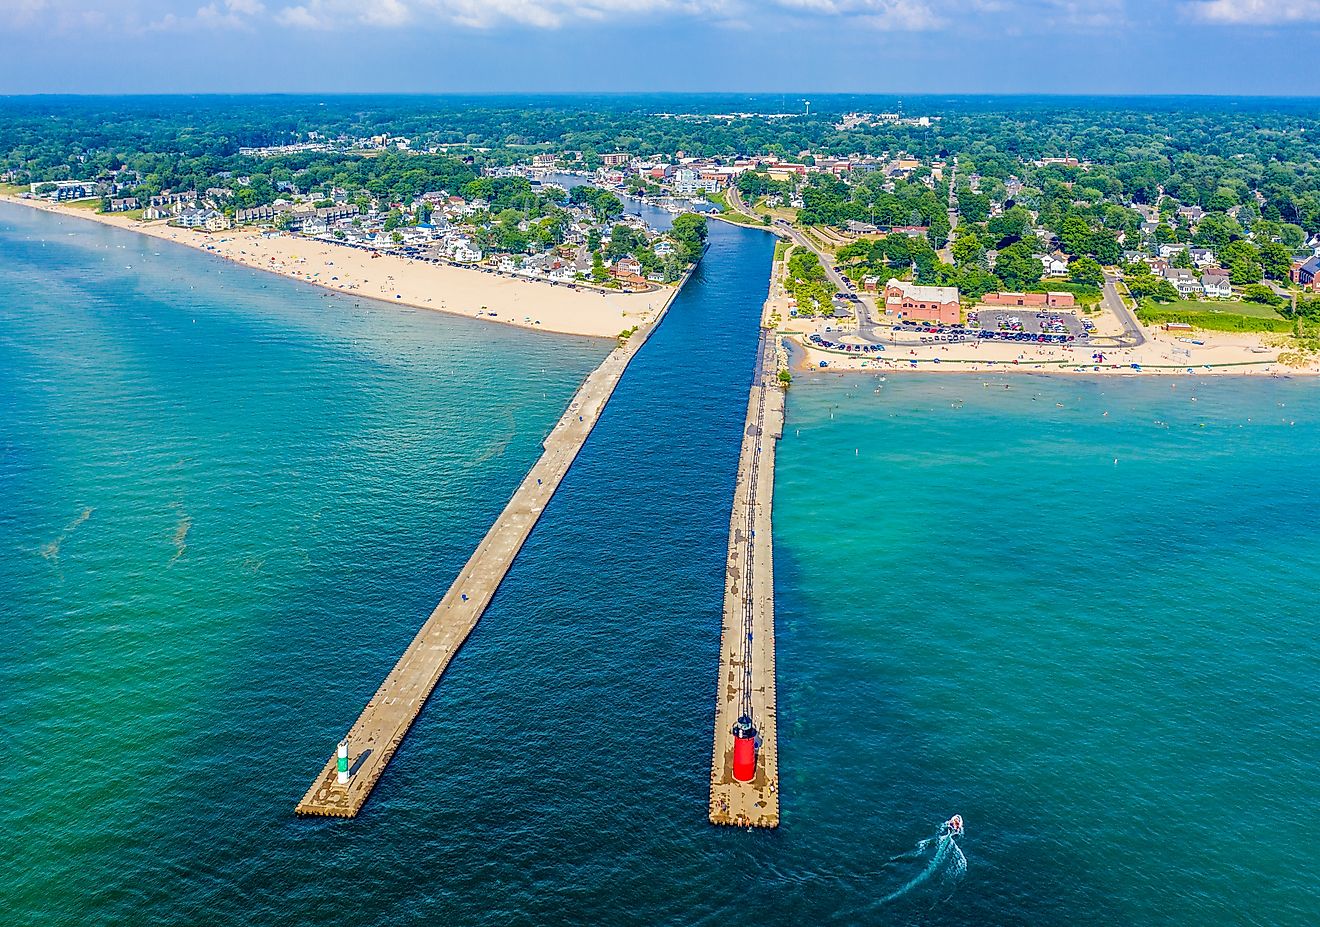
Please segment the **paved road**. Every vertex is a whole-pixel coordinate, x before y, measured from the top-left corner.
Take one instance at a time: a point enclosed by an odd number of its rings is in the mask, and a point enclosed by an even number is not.
[[[1122,325],[1124,330],[1123,335],[1117,340],[1120,347],[1136,347],[1144,344],[1147,340],[1142,327],[1134,312],[1119,295],[1116,285],[1118,278],[1107,274],[1103,285],[1103,305],[1112,312]]]
[[[957,156],[953,160],[950,176],[948,207],[947,213],[950,226],[949,238],[944,248],[938,250],[937,254],[941,261],[952,264],[954,261],[951,246],[959,220],[959,214],[956,195]]]
[[[842,274],[834,270],[832,257],[819,248],[800,230],[784,222],[777,222],[774,228],[796,244],[815,253],[825,271],[828,278],[839,292],[851,292]],[[858,292],[859,301],[852,303],[858,319],[857,337],[863,342],[880,343],[892,340],[881,336],[880,327],[876,321],[879,315],[879,311],[871,296]]]

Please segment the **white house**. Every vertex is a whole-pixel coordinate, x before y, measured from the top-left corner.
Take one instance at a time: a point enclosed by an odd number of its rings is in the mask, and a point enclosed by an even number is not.
[[[1195,275],[1189,270],[1177,268],[1170,268],[1164,272],[1165,278],[1173,285],[1181,297],[1187,298],[1202,292],[1201,283]]]
[[[1204,274],[1200,279],[1201,286],[1207,297],[1216,298],[1230,298],[1232,294],[1231,282],[1229,277],[1217,274]]]
[[[1040,258],[1043,268],[1044,276],[1055,277],[1067,276],[1068,272],[1068,265],[1066,261],[1054,255],[1045,255]]]
[[[452,243],[450,255],[451,259],[457,263],[476,263],[481,261],[483,255],[481,251],[471,245],[471,243],[465,240],[460,240]]]

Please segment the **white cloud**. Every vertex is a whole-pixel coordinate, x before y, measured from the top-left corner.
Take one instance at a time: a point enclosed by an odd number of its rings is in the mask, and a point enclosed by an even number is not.
[[[264,13],[266,7],[258,0],[226,0],[222,3],[214,0],[196,10],[195,18],[197,25],[209,27],[236,28],[245,28],[250,25],[249,20]]]
[[[1320,22],[1320,0],[1191,0],[1183,4],[1184,11],[1193,18],[1209,23],[1231,25],[1272,25],[1308,22]]]
[[[355,25],[395,26],[410,23],[439,22],[480,29],[512,24],[542,28],[558,28],[577,22],[624,21],[652,15],[679,16],[696,20],[719,21],[739,20],[753,22],[778,15],[845,18],[871,25],[897,29],[928,29],[947,20],[932,10],[926,0],[732,0],[381,0],[365,5],[358,0],[307,0],[300,4],[284,7],[275,14],[278,21],[291,26],[326,28]],[[944,0],[944,5],[962,5],[960,0]]]
[[[294,6],[281,9],[275,15],[276,21],[285,26],[300,29],[307,29],[324,28],[321,21],[306,6]]]
[[[935,11],[923,0],[772,0],[772,5],[785,9],[820,15],[853,18],[861,24],[878,29],[920,30],[935,28],[947,22],[945,16]]]
[[[118,0],[114,16],[106,21],[124,31],[214,28],[247,28],[270,23],[294,30],[332,30],[455,27],[482,30],[511,26],[554,30],[585,22],[641,26],[660,17],[721,26],[738,26],[787,34],[809,25],[824,23],[831,28],[902,32],[977,27],[1000,35],[1010,28],[1087,29],[1122,21],[1126,0],[192,0],[193,6],[185,0]],[[0,18],[20,24],[58,26],[104,9],[105,0],[0,0]],[[1182,0],[1214,16],[1218,8],[1267,7],[1267,0]],[[1320,0],[1297,0],[1303,7],[1320,8]]]

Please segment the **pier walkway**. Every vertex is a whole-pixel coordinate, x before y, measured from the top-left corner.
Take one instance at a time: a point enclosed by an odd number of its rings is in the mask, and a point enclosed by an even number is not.
[[[782,437],[786,394],[778,383],[778,340],[763,327],[749,403],[731,517],[712,760],[709,817],[711,823],[772,828],[779,825],[771,510],[776,442]],[[746,715],[755,725],[757,742],[754,773],[748,782],[734,777],[735,723]]]
[[[360,810],[451,660],[476,625],[541,514],[591,432],[627,366],[666,314],[672,294],[653,321],[639,328],[623,345],[613,350],[581,385],[567,409],[543,443],[544,450],[447,592],[347,733],[349,775],[347,785],[338,782],[337,757],[333,754],[296,808],[298,814],[354,818]]]

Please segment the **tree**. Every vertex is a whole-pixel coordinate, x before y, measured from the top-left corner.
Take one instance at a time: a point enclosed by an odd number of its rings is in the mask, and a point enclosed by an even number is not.
[[[669,235],[678,245],[679,256],[687,263],[695,262],[700,256],[708,233],[707,221],[704,215],[696,213],[684,213],[674,218]]]
[[[1114,233],[1107,229],[1098,229],[1088,236],[1087,253],[1104,265],[1112,265],[1118,263],[1122,254],[1122,250]]]
[[[1078,256],[1089,252],[1091,232],[1086,220],[1078,216],[1069,216],[1063,223],[1058,233],[1061,247],[1064,252],[1071,256]]]
[[[1244,286],[1242,291],[1243,299],[1248,302],[1257,303],[1274,306],[1279,304],[1280,299],[1271,288],[1263,284],[1255,283]]]
[[[956,274],[954,282],[958,287],[962,295],[974,299],[978,299],[986,293],[997,291],[1002,287],[999,278],[994,274],[977,265],[971,265]]]
[[[987,224],[987,230],[993,242],[1001,245],[1007,238],[1021,239],[1031,227],[1031,215],[1029,211],[1019,205],[1014,207],[990,219]]]
[[[1080,257],[1070,263],[1069,270],[1071,280],[1077,283],[1095,286],[1102,285],[1104,278],[1103,268],[1096,260],[1086,257]]]
[[[1133,297],[1139,300],[1148,298],[1156,302],[1170,303],[1179,299],[1177,291],[1168,280],[1149,274],[1145,274],[1134,277],[1129,277],[1126,281],[1127,288]]]
[[[1290,250],[1281,243],[1275,242],[1267,242],[1259,247],[1259,259],[1265,278],[1280,280],[1286,279],[1291,269],[1292,262]]]
[[[1243,285],[1260,281],[1262,276],[1261,266],[1255,262],[1244,258],[1230,263],[1229,267],[1231,283],[1238,285]]]
[[[978,263],[984,254],[984,250],[979,239],[975,233],[970,231],[960,231],[951,249],[955,261],[959,266]]]
[[[994,269],[996,274],[1010,290],[1021,291],[1038,284],[1043,273],[1043,267],[1040,260],[1025,243],[1019,242],[999,252]]]
[[[610,242],[606,250],[606,257],[613,260],[632,253],[640,244],[644,244],[644,238],[639,241],[639,237],[628,225],[616,224],[610,232]]]

